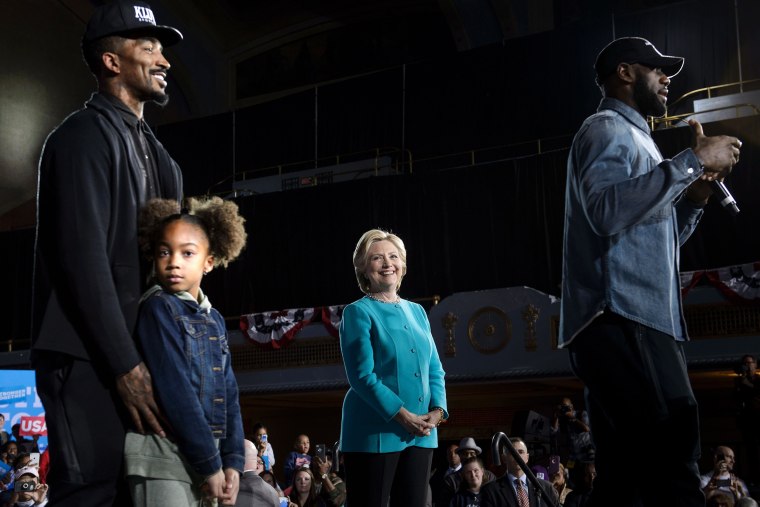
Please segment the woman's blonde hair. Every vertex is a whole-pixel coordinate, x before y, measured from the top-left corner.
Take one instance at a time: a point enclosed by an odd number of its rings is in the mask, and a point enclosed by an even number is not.
[[[398,282],[396,286],[396,292],[400,289],[401,283],[407,271],[407,253],[403,241],[396,235],[380,229],[371,229],[363,234],[357,244],[353,256],[353,263],[357,280],[360,290],[366,294],[370,293],[370,282],[364,273],[368,264],[368,251],[372,244],[377,242],[386,240],[391,242],[396,248],[402,263],[402,273],[398,278]]]

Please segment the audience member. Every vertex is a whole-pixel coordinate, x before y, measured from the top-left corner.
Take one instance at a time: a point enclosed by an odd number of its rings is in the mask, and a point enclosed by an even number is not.
[[[346,484],[337,473],[332,471],[333,460],[332,453],[328,450],[325,455],[324,462],[319,456],[315,456],[311,463],[311,467],[314,477],[317,493],[324,501],[328,507],[340,507],[346,502]]]
[[[585,410],[580,412],[576,411],[570,398],[564,397],[553,413],[551,423],[551,452],[560,456],[561,460],[568,463],[579,461],[592,461],[595,456],[595,451],[590,432],[588,415]]]
[[[449,465],[444,475],[446,477],[457,473],[461,468],[461,458],[458,453],[459,446],[455,444],[451,444],[447,449],[447,453],[446,453],[448,464]]]
[[[258,456],[258,452],[254,443],[249,440],[244,440],[245,457],[244,468],[244,472],[240,480],[240,484],[238,496],[234,506],[238,507],[279,507],[280,503],[277,491],[264,481],[264,479],[259,475],[263,470],[263,461]]]
[[[596,468],[593,462],[576,463],[572,470],[570,476],[574,489],[568,493],[563,504],[564,507],[583,507],[588,504],[592,494],[594,481],[596,477]],[[625,494],[623,489],[621,496]]]
[[[12,465],[16,458],[19,452],[19,448],[16,442],[12,440],[5,443],[2,447],[2,452],[1,450],[0,456],[5,463]]]
[[[447,490],[445,486],[445,480],[451,473],[457,473],[461,468],[461,461],[459,456],[456,451],[459,447],[458,444],[451,444],[446,447],[445,451],[446,467],[437,467],[433,469],[429,481],[432,498],[432,504],[437,507],[448,507],[451,496],[447,494]]]
[[[2,491],[2,495],[0,495],[0,506],[7,502],[10,498],[12,493],[12,486],[14,479],[14,463],[18,454],[18,447],[15,441],[9,440],[2,447],[0,453],[0,458],[3,464],[2,468],[2,476],[0,479],[0,491]]]
[[[259,474],[265,482],[271,486],[277,492],[279,496],[285,496],[283,492],[274,475],[273,471],[269,470],[264,470]],[[258,458],[261,459],[261,457]]]
[[[12,497],[12,507],[44,507],[48,502],[48,486],[44,484],[39,484],[39,474],[36,467],[25,467],[17,470],[15,474],[14,493]]]
[[[313,475],[309,468],[303,467],[296,470],[294,474],[292,483],[289,494],[290,501],[298,505],[298,507],[327,507],[322,498],[317,494]]]
[[[461,469],[465,460],[469,458],[480,456],[483,450],[478,446],[472,437],[466,437],[461,440],[459,445],[455,451],[459,459],[460,464],[458,470],[447,475],[444,479],[443,503],[441,505],[448,505],[461,486],[463,479]],[[482,480],[483,485],[496,479],[496,476],[491,471],[484,468]]]
[[[33,466],[38,469],[38,464],[32,464],[30,465],[31,457],[30,453],[22,452],[16,456],[16,458],[13,463],[14,470],[18,470],[24,468],[28,466]]]
[[[39,449],[37,443],[39,439],[40,435],[34,435],[33,438],[26,438],[20,435],[20,423],[12,425],[12,438],[16,441],[18,448],[19,452],[27,452],[25,453],[39,452]]]
[[[755,356],[749,354],[742,357],[741,365],[737,372],[739,376],[735,378],[735,394],[738,406],[737,415],[737,425],[742,437],[743,446],[747,459],[747,469],[751,473],[746,479],[753,484],[760,485],[760,373],[757,369],[757,360]]]
[[[0,413],[0,445],[4,445],[10,438],[10,436],[7,431],[6,432],[4,428],[5,422],[5,415],[2,413]]]
[[[46,448],[44,452],[40,454],[40,461],[38,469],[40,476],[40,482],[47,485],[47,475],[49,470],[50,464],[50,457],[49,448]]]
[[[716,490],[711,490],[706,496],[706,507],[735,507],[736,502],[733,495],[724,491]]]
[[[701,476],[701,486],[706,495],[714,490],[718,490],[733,494],[734,500],[738,500],[750,494],[744,481],[735,475],[733,471],[735,463],[735,457],[734,452],[730,447],[724,446],[720,446],[715,449],[713,456],[714,465],[713,470]]]
[[[482,459],[476,456],[470,456],[463,460],[461,469],[458,475],[462,476],[462,482],[460,486],[450,502],[449,507],[476,507],[480,505],[480,492],[484,477],[485,468]]]
[[[758,503],[753,498],[749,497],[743,497],[743,498],[737,501],[735,505],[737,506],[735,507],[758,507]]]
[[[555,473],[551,475],[550,480],[558,495],[558,499],[561,506],[563,505],[567,496],[572,490],[568,485],[567,480],[566,470],[563,464],[559,462],[559,469]]]
[[[507,473],[496,480],[482,486],[481,491],[481,507],[538,507],[537,493],[532,484],[528,484],[526,476],[519,464],[505,447],[502,451],[502,461],[506,463]],[[511,437],[510,441],[521,458],[523,463],[527,465],[529,461],[529,454],[525,443],[520,437]],[[541,489],[546,497],[556,501],[557,494],[550,482],[538,479]],[[545,501],[540,505],[546,505]]]
[[[275,463],[275,457],[272,445],[269,441],[267,429],[261,422],[257,422],[253,428],[253,441],[257,446],[259,455],[264,462],[265,470],[272,470]]]
[[[302,434],[297,437],[293,445],[294,450],[289,453],[284,464],[284,475],[286,484],[290,484],[295,470],[304,467],[309,467],[312,459],[308,452],[310,448],[310,441],[308,435]]]

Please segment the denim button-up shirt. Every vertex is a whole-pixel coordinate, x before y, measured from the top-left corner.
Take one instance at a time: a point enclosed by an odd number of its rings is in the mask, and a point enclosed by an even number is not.
[[[237,385],[231,366],[231,359],[224,320],[214,308],[203,309],[197,302],[185,300],[161,290],[144,300],[140,308],[136,334],[154,383],[162,409],[171,426],[167,432],[176,442],[182,455],[198,474],[205,477],[223,468],[232,468],[242,471],[244,463],[243,432]]]
[[[565,346],[585,327],[606,308],[615,313],[670,335],[679,341],[687,339],[682,313],[679,280],[679,248],[694,231],[703,209],[684,198],[684,190],[703,173],[699,160],[690,148],[665,161],[653,140],[645,118],[633,108],[616,99],[603,98],[596,114],[586,119],[574,139],[568,161],[565,210],[563,274],[560,326],[560,345]]]

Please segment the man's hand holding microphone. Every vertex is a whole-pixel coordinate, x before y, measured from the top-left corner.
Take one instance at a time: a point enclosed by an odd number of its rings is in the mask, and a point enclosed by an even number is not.
[[[739,211],[735,201],[723,183],[723,179],[729,174],[739,159],[742,143],[737,137],[722,135],[709,137],[705,135],[701,124],[693,119],[688,122],[694,134],[694,151],[702,165],[704,172],[700,178],[688,187],[687,196],[692,202],[703,205],[707,203],[708,197],[714,193],[720,197],[721,205],[734,215]]]

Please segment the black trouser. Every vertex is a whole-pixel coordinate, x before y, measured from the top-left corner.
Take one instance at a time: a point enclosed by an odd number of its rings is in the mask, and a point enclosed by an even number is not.
[[[585,384],[586,403],[590,419],[592,436],[596,445],[596,476],[590,505],[595,507],[624,506],[705,506],[705,499],[701,491],[697,462],[700,455],[698,408],[688,377],[682,344],[666,334],[610,313],[606,313],[594,321],[574,339],[570,347],[571,364],[576,374]]]
[[[432,462],[433,449],[416,447],[409,447],[402,452],[384,453],[363,453],[347,452],[343,453],[346,475],[347,507],[425,507],[428,494],[430,469]]]
[[[66,355],[47,352],[35,352],[35,368],[38,393],[44,405],[49,442],[50,466],[47,481],[50,486],[50,507],[62,506],[81,507],[91,506],[132,505],[123,475],[123,449],[127,420],[112,379],[100,376],[91,362],[76,359]]]

